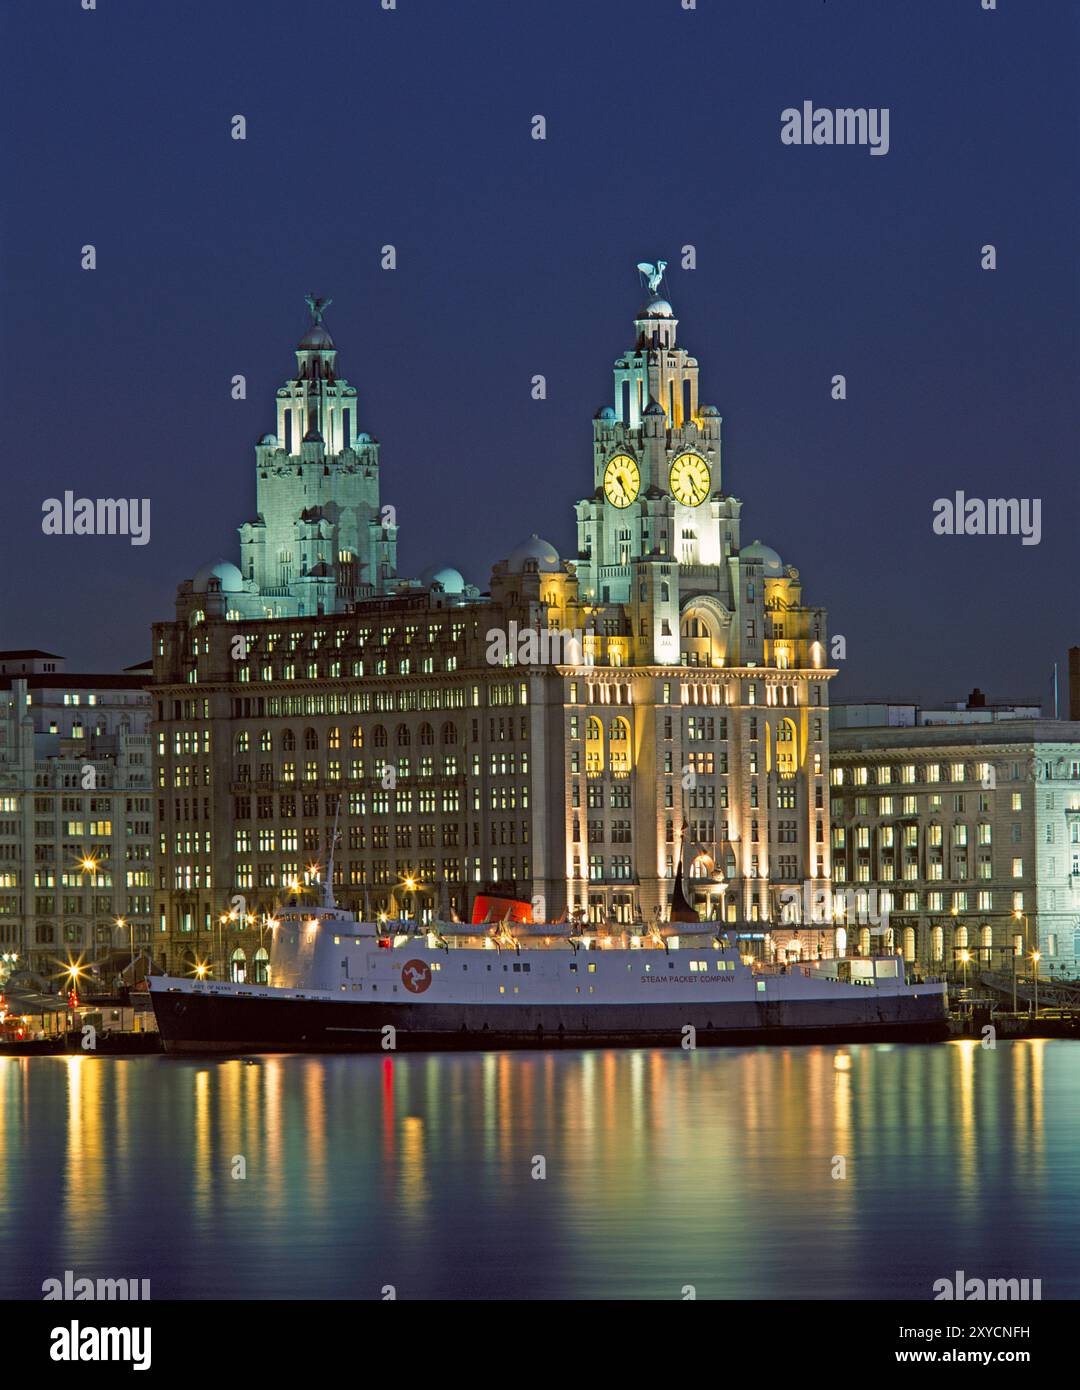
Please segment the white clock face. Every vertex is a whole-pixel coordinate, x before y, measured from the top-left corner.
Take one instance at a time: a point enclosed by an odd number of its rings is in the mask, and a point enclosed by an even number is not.
[[[670,474],[670,485],[672,493],[679,502],[688,507],[695,507],[701,504],[708,495],[711,481],[710,471],[704,459],[698,454],[687,452],[678,456],[672,463]]]
[[[604,491],[608,501],[614,507],[620,509],[628,507],[637,497],[640,487],[640,474],[638,466],[632,457],[624,453],[620,453],[613,456],[606,465],[604,476]]]

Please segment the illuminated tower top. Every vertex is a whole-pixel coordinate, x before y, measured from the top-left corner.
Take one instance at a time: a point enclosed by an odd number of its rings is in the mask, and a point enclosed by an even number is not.
[[[359,599],[393,591],[396,581],[396,525],[385,524],[380,502],[379,441],[359,427],[357,390],[337,373],[337,347],[322,317],[332,301],[310,294],[305,297],[312,320],[295,349],[296,374],[276,391],[277,433],[264,435],[256,446],[256,516],[240,528],[242,576],[266,614],[332,613]]]

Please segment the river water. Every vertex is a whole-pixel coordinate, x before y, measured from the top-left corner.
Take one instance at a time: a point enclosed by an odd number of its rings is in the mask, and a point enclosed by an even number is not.
[[[1042,1298],[1080,1298],[1080,1042],[1030,1039],[986,1049],[968,1040],[932,1046],[851,1046],[341,1057],[270,1056],[249,1060],[47,1057],[0,1060],[0,1296],[37,1299],[49,1277],[149,1278],[152,1298],[383,1298],[613,1298],[816,1298],[932,1298],[934,1281],[955,1276],[1042,1279]]]

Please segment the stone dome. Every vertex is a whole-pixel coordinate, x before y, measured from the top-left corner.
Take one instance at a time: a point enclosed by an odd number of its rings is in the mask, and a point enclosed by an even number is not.
[[[656,318],[673,318],[673,309],[669,302],[657,295],[652,297],[641,309],[639,313],[639,318],[651,317]]]
[[[330,334],[323,324],[319,323],[311,325],[298,344],[298,350],[333,350],[335,346],[334,342]]]
[[[535,561],[540,571],[550,573],[557,572],[561,569],[560,558],[556,550],[550,543],[534,534],[518,545],[511,553],[507,561],[509,572],[518,574],[523,573],[526,562]]]
[[[447,595],[459,595],[463,593],[465,586],[464,578],[458,570],[451,566],[441,566],[431,565],[421,573],[421,580],[425,586],[430,587],[434,584],[439,584]]]
[[[206,593],[210,579],[217,578],[223,593],[237,593],[243,591],[243,579],[239,568],[230,562],[220,559],[202,566],[197,572],[192,582],[193,592],[198,593]]]
[[[604,421],[614,421],[616,417],[613,406],[607,405],[597,411],[593,418]]]
[[[759,540],[755,539],[749,546],[744,546],[740,552],[740,559],[756,559],[762,562],[764,578],[783,577],[784,569],[782,559],[776,551]]]
[[[664,408],[654,398],[645,409],[644,414],[647,416],[665,415]]]
[[[259,444],[263,446],[268,446],[276,448],[278,444],[278,440],[276,435],[272,433],[266,433],[259,439]]]
[[[372,437],[367,431],[360,431],[355,436],[353,442],[355,444],[367,444],[373,442]]]

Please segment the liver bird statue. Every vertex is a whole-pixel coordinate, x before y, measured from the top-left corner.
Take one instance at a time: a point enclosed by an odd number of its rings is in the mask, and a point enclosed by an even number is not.
[[[659,259],[655,265],[646,262],[638,263],[637,268],[645,279],[651,294],[657,295],[668,262]]]
[[[307,294],[304,299],[311,313],[313,324],[317,325],[321,324],[324,311],[332,304],[332,298],[315,296],[311,294]]]

